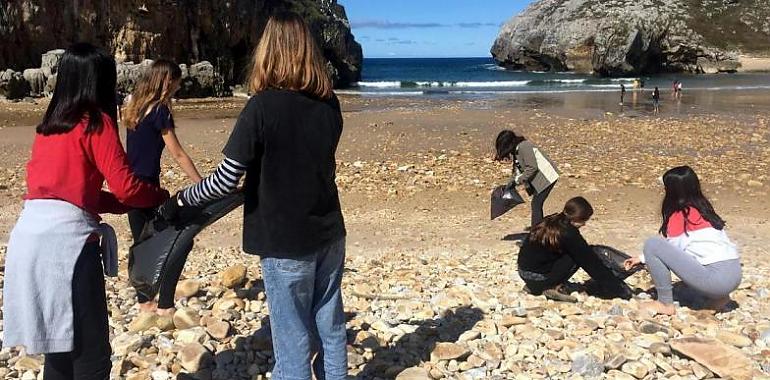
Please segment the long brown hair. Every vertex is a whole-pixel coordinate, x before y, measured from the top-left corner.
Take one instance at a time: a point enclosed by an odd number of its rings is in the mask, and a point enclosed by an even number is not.
[[[586,222],[593,215],[593,209],[589,202],[583,197],[575,197],[567,201],[562,212],[550,215],[544,218],[543,221],[532,227],[529,236],[530,241],[535,242],[552,251],[561,252],[560,243],[563,231],[572,222]]]
[[[254,51],[251,70],[248,81],[249,90],[254,93],[270,88],[298,91],[323,99],[329,99],[332,95],[332,84],[325,67],[325,61],[307,25],[299,15],[287,12],[280,12],[270,17],[260,40]]]
[[[159,105],[163,105],[171,109],[171,98],[173,95],[173,86],[181,77],[181,70],[178,65],[171,61],[163,59],[158,59],[149,67],[139,80],[123,113],[122,123],[129,129],[135,129],[149,109]]]

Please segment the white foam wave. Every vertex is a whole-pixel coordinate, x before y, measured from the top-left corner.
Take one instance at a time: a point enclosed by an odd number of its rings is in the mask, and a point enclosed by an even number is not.
[[[401,88],[401,82],[397,81],[379,81],[377,82],[360,82],[354,83],[354,86],[361,87],[384,88]]]

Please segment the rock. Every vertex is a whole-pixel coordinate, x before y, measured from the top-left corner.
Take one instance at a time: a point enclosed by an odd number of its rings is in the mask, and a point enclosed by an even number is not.
[[[601,376],[604,371],[604,366],[600,359],[594,355],[589,353],[581,353],[576,355],[572,362],[570,370],[573,373],[578,374],[586,378],[595,378]]]
[[[58,66],[65,51],[64,49],[54,49],[46,52],[42,54],[41,59],[41,69],[46,77],[50,77],[57,74]]]
[[[167,331],[175,329],[176,327],[173,320],[173,316],[158,316],[156,320],[155,321],[155,327],[162,331]]]
[[[654,322],[646,321],[640,325],[639,331],[645,334],[654,334],[660,332],[670,336],[670,329],[667,327],[660,324]]]
[[[737,380],[746,379],[752,379],[754,372],[753,365],[753,361],[738,349],[714,339],[704,338],[691,336],[673,340],[670,342],[672,350],[681,355],[691,358],[715,373],[721,377],[730,377]]]
[[[671,349],[669,345],[665,343],[659,343],[655,342],[657,343],[652,343],[648,348],[651,353],[656,354],[661,354],[665,356],[667,356],[671,355]]]
[[[673,72],[711,73],[736,71],[740,67],[739,56],[731,46],[742,46],[744,54],[770,49],[770,24],[766,23],[761,32],[750,18],[759,17],[765,20],[770,19],[770,9],[764,7],[759,15],[753,2],[736,2],[737,6],[703,7],[680,1],[657,2],[654,6],[639,6],[638,2],[618,1],[596,3],[590,0],[540,0],[531,3],[526,9],[503,25],[491,50],[492,55],[499,64],[508,68],[545,71],[572,71],[612,76],[637,75],[646,73]],[[760,37],[744,38],[743,33],[752,34],[757,32]]]
[[[604,364],[607,369],[617,369],[621,367],[627,360],[626,356],[622,354],[616,354],[607,361]]]
[[[229,336],[230,328],[230,324],[225,321],[215,321],[207,324],[206,329],[207,333],[213,338],[218,340],[222,340]]]
[[[213,358],[210,352],[205,347],[198,343],[189,343],[182,347],[178,355],[178,358],[182,367],[189,372],[197,372],[202,369],[207,368],[212,364]]]
[[[5,71],[0,71],[0,96],[8,99],[15,100],[22,99],[30,95],[30,90],[29,85],[24,78],[22,73],[8,69]]]
[[[608,379],[619,380],[633,380],[636,378],[634,377],[618,370],[611,370],[607,372],[607,377]]]
[[[57,76],[56,74],[55,74],[48,77],[47,76],[46,84],[44,89],[44,93],[47,94],[52,94],[54,91],[56,86]]]
[[[203,343],[207,336],[207,334],[204,328],[199,326],[179,331],[176,337],[176,342],[181,344],[196,343]]]
[[[47,81],[42,69],[25,69],[22,75],[25,80],[29,86],[30,96],[37,97],[41,96],[45,93]]]
[[[195,311],[188,309],[179,309],[174,313],[173,318],[173,322],[175,327],[180,330],[184,329],[188,329],[199,325],[200,319],[198,315]]]
[[[759,188],[763,186],[763,183],[759,181],[755,180],[749,180],[747,183],[748,186],[751,187]]]
[[[139,332],[144,331],[156,326],[158,319],[158,315],[154,313],[140,313],[130,324],[128,329],[132,332]]]
[[[633,376],[638,379],[642,379],[648,374],[649,370],[646,366],[641,363],[634,361],[630,361],[632,362],[627,362],[623,364],[621,368],[622,372],[629,374]]]
[[[726,330],[719,330],[717,333],[716,338],[724,343],[732,345],[739,348],[751,346],[753,342],[751,339],[741,334],[734,333]]]
[[[139,62],[145,58],[166,57],[179,63],[210,61],[217,69],[227,87],[240,81],[270,13],[275,9],[291,9],[303,15],[316,39],[327,62],[327,70],[338,87],[345,87],[360,79],[363,55],[360,44],[355,41],[343,6],[333,0],[315,1],[285,0],[274,2],[267,0],[253,0],[246,6],[222,6],[219,0],[206,0],[167,8],[160,1],[135,2],[131,0],[115,0],[108,2],[87,2],[75,4],[64,2],[53,2],[44,6],[34,0],[0,2],[0,14],[5,15],[0,39],[14,43],[0,44],[0,67],[8,67],[18,70],[37,66],[43,51],[43,69],[51,69],[54,73],[62,52],[48,50],[68,46],[73,40],[86,39],[99,46],[110,47],[118,62]]]
[[[178,283],[175,292],[175,298],[179,299],[184,298],[189,298],[195,296],[200,290],[200,282],[194,279],[186,279]]]
[[[227,269],[220,274],[220,276],[223,286],[230,288],[233,288],[240,285],[244,282],[246,278],[247,268],[243,265],[236,265]]]
[[[139,335],[131,332],[127,332],[118,335],[111,340],[112,349],[114,355],[125,356],[129,353],[133,352],[137,352],[143,343],[143,338]]]
[[[465,347],[455,343],[441,342],[437,343],[431,353],[431,361],[449,360],[456,359],[464,358],[468,356],[471,352]]]
[[[408,368],[399,373],[396,377],[396,380],[432,380],[432,378],[429,374],[427,370],[421,367],[411,367],[413,368]]]
[[[28,356],[23,356],[14,364],[14,368],[20,371],[27,371],[27,370],[36,372],[40,371],[43,363],[43,360],[40,358]]]

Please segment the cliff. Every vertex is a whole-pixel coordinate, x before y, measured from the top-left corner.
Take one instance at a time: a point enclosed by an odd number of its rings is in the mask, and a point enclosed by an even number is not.
[[[251,52],[258,41],[270,13],[276,10],[292,10],[302,15],[308,21],[330,65],[337,87],[344,87],[360,78],[362,51],[351,32],[344,8],[333,0],[194,0],[9,0],[0,3],[0,69],[11,69],[18,71],[33,67],[41,67],[41,55],[49,50],[67,47],[70,43],[81,40],[93,42],[111,50],[119,62],[135,62],[162,57],[189,64],[210,61],[226,83],[233,84],[242,81]]]
[[[739,55],[770,55],[770,4],[765,0],[540,0],[533,3],[503,26],[491,50],[492,55],[501,66],[516,69],[547,71],[572,71],[609,76],[671,72],[711,73],[737,71],[740,67]]]

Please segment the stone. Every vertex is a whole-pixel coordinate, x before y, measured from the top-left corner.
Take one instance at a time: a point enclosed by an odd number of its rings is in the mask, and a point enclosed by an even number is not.
[[[732,345],[739,348],[751,346],[753,344],[752,340],[744,335],[736,333],[731,332],[726,330],[719,330],[717,333],[716,338],[724,343]]]
[[[651,353],[656,354],[661,354],[665,356],[670,356],[671,354],[671,349],[669,345],[665,343],[659,343],[655,342],[657,343],[652,343],[648,348]]]
[[[130,324],[128,329],[132,332],[139,332],[144,331],[156,326],[158,318],[157,314],[147,312],[149,313],[140,313]]]
[[[431,353],[431,361],[449,360],[465,358],[471,353],[469,349],[465,347],[455,343],[441,342],[437,343]]]
[[[14,364],[14,368],[20,371],[27,371],[27,370],[36,372],[40,371],[42,366],[43,362],[42,358],[40,358],[29,356],[23,356]]]
[[[611,370],[607,372],[607,377],[608,379],[619,380],[633,380],[636,378],[631,375],[625,373],[618,370]]]
[[[178,299],[185,298],[189,298],[195,296],[200,290],[200,282],[194,279],[185,279],[187,280],[180,281],[177,285],[175,293],[175,298]]]
[[[649,370],[645,365],[639,362],[635,361],[630,361],[632,362],[627,362],[623,364],[621,368],[622,372],[629,374],[633,376],[638,379],[642,379],[648,374]]]
[[[207,337],[207,333],[203,327],[197,326],[199,327],[195,327],[183,330],[177,332],[176,338],[176,342],[181,344],[194,343],[203,343]]]
[[[738,349],[715,339],[690,336],[671,340],[670,344],[673,351],[679,354],[690,358],[696,361],[721,377],[730,377],[737,380],[748,379],[752,379],[754,374],[753,361]]]
[[[156,320],[155,321],[155,327],[162,331],[169,331],[175,329],[175,325],[173,321],[173,316],[158,316]]]
[[[608,360],[604,364],[607,369],[617,369],[621,367],[627,360],[626,356],[622,354],[617,354],[613,356]]]
[[[670,329],[667,327],[658,323],[653,322],[649,321],[645,321],[639,326],[639,331],[645,334],[663,333],[666,335],[670,335]]]
[[[10,69],[4,71],[0,71],[0,97],[4,97],[8,99],[15,100],[22,99],[30,95],[30,90],[28,82],[23,78],[23,73],[14,71]]]
[[[44,74],[42,69],[25,69],[22,74],[23,77],[28,84],[30,93],[30,96],[37,97],[42,96],[45,92],[47,80],[46,76]]]
[[[582,376],[586,378],[596,378],[602,375],[604,371],[604,365],[600,359],[594,355],[589,353],[579,353],[573,359],[570,370],[571,372]]]
[[[421,367],[413,367],[405,369],[396,376],[396,380],[432,380],[432,378],[429,374],[427,370]]]
[[[230,324],[225,321],[215,321],[207,324],[206,329],[207,333],[213,338],[218,340],[222,340],[228,337],[230,332]]]
[[[59,64],[65,52],[65,49],[54,49],[42,54],[41,59],[41,69],[47,78],[57,74]]]
[[[143,344],[143,340],[142,336],[135,333],[127,332],[118,335],[111,340],[112,349],[114,355],[120,356],[124,356],[132,352],[137,352],[142,345]]]
[[[233,288],[240,285],[245,281],[246,277],[247,270],[246,266],[242,265],[236,265],[227,269],[220,274],[222,285],[229,288]]]
[[[175,327],[180,330],[187,329],[200,325],[200,319],[198,315],[195,311],[188,309],[178,309],[173,316],[173,322]]]
[[[207,368],[212,364],[213,358],[211,354],[204,346],[199,343],[189,343],[182,347],[178,355],[178,358],[182,367],[189,372],[197,372],[202,369]]]

